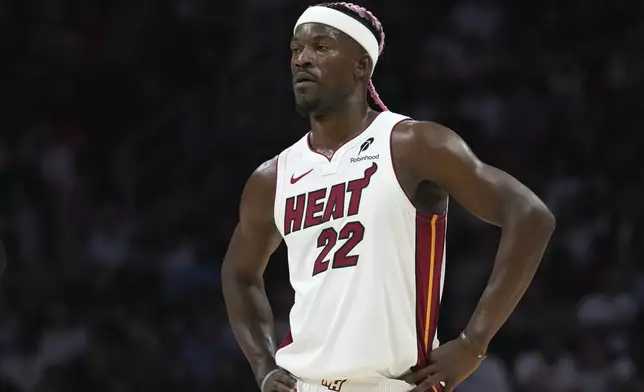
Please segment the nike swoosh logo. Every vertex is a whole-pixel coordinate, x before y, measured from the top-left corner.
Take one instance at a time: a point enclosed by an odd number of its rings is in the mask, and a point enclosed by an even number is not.
[[[293,184],[297,183],[300,180],[305,176],[311,172],[312,172],[313,169],[310,169],[310,170],[295,178],[293,174],[290,180],[290,183]]]

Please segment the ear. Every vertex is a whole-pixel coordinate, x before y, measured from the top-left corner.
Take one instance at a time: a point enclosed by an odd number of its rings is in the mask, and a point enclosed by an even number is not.
[[[357,79],[362,80],[370,77],[371,73],[372,65],[372,61],[369,55],[365,53],[357,60],[355,70],[355,75]]]

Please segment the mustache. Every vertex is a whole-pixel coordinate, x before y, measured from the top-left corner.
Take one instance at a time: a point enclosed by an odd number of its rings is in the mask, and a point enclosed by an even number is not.
[[[311,73],[307,71],[303,70],[299,70],[294,73],[292,80],[293,78],[293,83],[303,82],[307,81],[312,82],[317,82],[317,77],[315,76]]]

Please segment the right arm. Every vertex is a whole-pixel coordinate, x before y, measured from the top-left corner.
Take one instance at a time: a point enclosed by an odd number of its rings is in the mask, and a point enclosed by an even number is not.
[[[240,346],[250,364],[258,383],[261,384],[266,375],[277,368],[274,357],[276,349],[273,315],[264,287],[263,275],[270,256],[280,244],[282,238],[274,222],[274,203],[277,169],[277,156],[256,169],[247,182],[242,195],[238,223],[232,236],[222,267],[222,287],[230,324]]]

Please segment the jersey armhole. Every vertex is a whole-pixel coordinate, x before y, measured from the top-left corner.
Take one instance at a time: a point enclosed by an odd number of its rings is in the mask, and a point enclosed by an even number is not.
[[[413,121],[413,118],[406,117],[395,123],[393,127],[391,128],[389,138],[389,157],[391,161],[391,166],[393,175],[400,198],[404,203],[409,205],[415,211],[419,214],[429,219],[434,215],[438,217],[447,216],[449,201],[449,196],[448,196],[446,209],[439,213],[435,213],[425,212],[418,210],[413,203],[412,198],[405,190],[400,182],[394,160],[393,151],[393,145],[392,140],[395,127],[405,121]]]
[[[274,196],[273,209],[274,221],[277,228],[281,235],[283,235],[282,230],[283,225],[282,224],[279,211],[281,211],[282,207],[281,203],[282,199],[283,177],[283,169],[285,157],[286,151],[284,151],[277,155],[276,160],[275,192]]]
[[[388,136],[388,140],[389,156],[391,167],[391,171],[395,184],[396,192],[400,201],[411,209],[415,212],[418,212],[412,201],[412,199],[407,193],[400,182],[394,160],[393,151],[393,144],[392,142],[394,129],[400,124],[406,121],[413,121],[413,119],[408,117],[402,118],[393,125],[390,130],[390,134]]]

